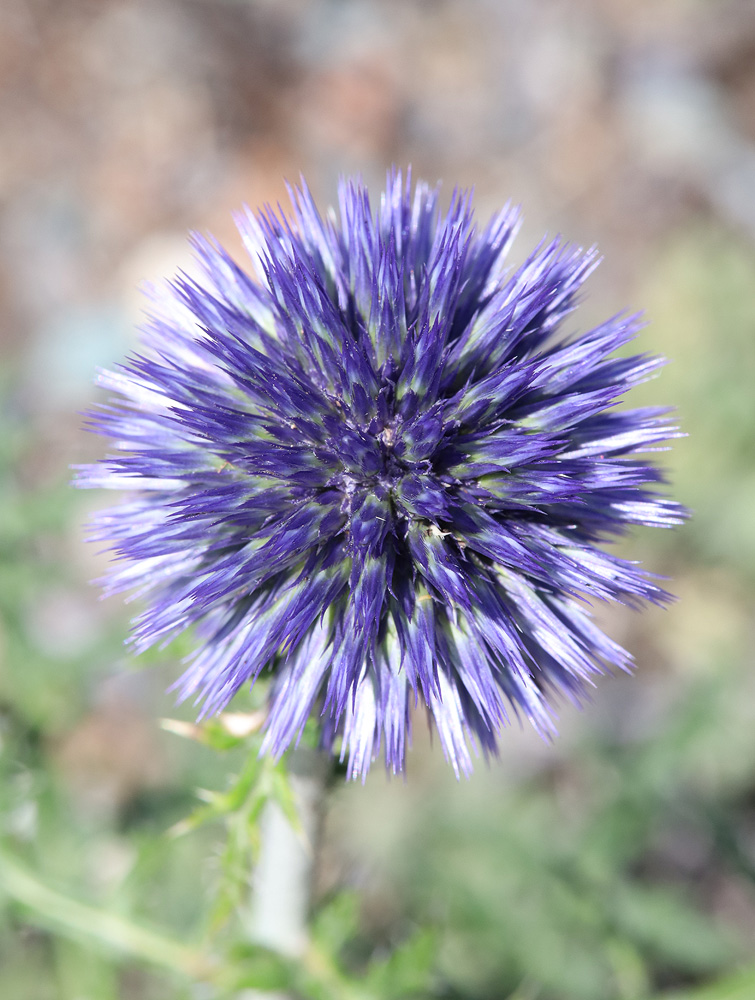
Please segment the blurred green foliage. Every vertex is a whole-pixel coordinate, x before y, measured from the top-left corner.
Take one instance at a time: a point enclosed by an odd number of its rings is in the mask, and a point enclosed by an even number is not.
[[[667,458],[677,495],[694,510],[694,519],[678,533],[638,533],[626,549],[672,579],[679,603],[666,612],[614,616],[606,626],[637,655],[638,676],[604,682],[586,713],[564,712],[564,737],[549,748],[514,730],[503,742],[511,754],[456,785],[437,748],[427,754],[419,715],[408,780],[388,782],[376,767],[364,787],[333,784],[315,895],[311,947],[303,963],[289,963],[244,941],[243,914],[260,810],[271,795],[292,812],[284,768],[257,761],[254,736],[237,737],[213,723],[188,740],[159,729],[160,715],[191,722],[193,706],[175,707],[163,691],[177,673],[180,645],[131,663],[122,648],[126,614],[119,601],[97,605],[86,581],[97,560],[83,554],[80,526],[92,499],[69,490],[65,466],[5,384],[0,417],[0,996],[36,1000],[145,1000],[286,994],[315,1000],[442,997],[453,1000],[747,1000],[755,995],[755,972],[746,965],[755,948],[755,704],[752,637],[755,620],[755,258],[725,234],[692,229],[660,252],[644,294],[651,325],[641,346],[673,359],[661,378],[638,391],[634,404],[675,401],[686,437]],[[255,711],[260,694],[241,697],[240,709]]]

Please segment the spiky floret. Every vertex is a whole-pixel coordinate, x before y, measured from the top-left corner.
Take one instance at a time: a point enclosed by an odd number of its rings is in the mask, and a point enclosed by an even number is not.
[[[374,214],[362,183],[346,180],[339,188],[340,213],[321,218],[305,185],[291,192],[293,213],[247,213],[237,221],[253,265],[249,274],[215,243],[194,237],[202,279],[180,276],[154,295],[142,353],[98,380],[118,397],[91,417],[95,429],[116,441],[116,454],[80,473],[80,486],[135,490],[135,498],[100,516],[95,533],[127,562],[110,580],[109,590],[134,589],[147,607],[134,623],[133,644],[138,651],[196,625],[199,647],[178,686],[182,696],[196,695],[215,713],[265,669],[274,672],[264,749],[278,755],[297,739],[310,713],[319,712],[323,745],[340,742],[352,776],[364,776],[381,747],[391,770],[403,769],[412,704],[424,702],[455,772],[471,769],[470,745],[495,753],[499,731],[513,714],[526,716],[543,733],[552,730],[551,695],[581,699],[597,673],[630,665],[630,656],[593,624],[585,607],[590,601],[663,602],[667,596],[644,571],[598,546],[632,525],[678,525],[684,511],[656,491],[663,475],[639,455],[676,434],[660,409],[611,409],[624,393],[659,368],[657,357],[612,357],[639,330],[638,316],[619,315],[586,333],[567,339],[560,330],[598,256],[555,241],[543,243],[515,270],[505,260],[518,224],[518,211],[508,206],[481,231],[474,227],[469,195],[456,192],[445,216],[438,209],[438,192],[392,172]]]

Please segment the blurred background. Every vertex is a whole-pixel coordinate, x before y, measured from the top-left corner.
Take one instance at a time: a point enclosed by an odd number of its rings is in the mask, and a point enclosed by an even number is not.
[[[224,830],[211,825],[176,840],[166,832],[195,806],[195,788],[221,789],[243,762],[160,730],[161,716],[193,718],[164,691],[180,671],[174,652],[131,660],[122,647],[129,613],[121,601],[101,601],[90,581],[103,573],[107,559],[84,542],[83,522],[110,499],[69,489],[69,466],[101,455],[105,445],[82,432],[80,412],[94,401],[93,373],[134,347],[141,306],[137,285],[187,265],[186,230],[209,231],[237,251],[231,211],[286,199],[284,181],[304,174],[321,206],[333,202],[339,174],[357,171],[378,191],[390,164],[412,164],[416,177],[473,187],[482,219],[509,199],[524,206],[525,226],[513,255],[519,260],[545,232],[601,248],[605,257],[578,315],[582,327],[628,307],[645,309],[649,323],[640,347],[672,359],[660,378],[636,392],[635,403],[674,403],[687,436],[667,457],[675,495],[695,511],[692,522],[674,533],[638,531],[621,549],[671,579],[679,602],[666,611],[600,613],[602,623],[637,659],[635,678],[604,679],[586,710],[562,709],[559,740],[551,747],[517,728],[503,736],[501,758],[459,784],[419,725],[406,782],[388,779],[377,765],[364,786],[337,786],[329,806],[315,889],[318,905],[343,886],[352,893],[323,919],[321,930],[353,973],[422,927],[432,935],[431,995],[468,1000],[633,1000],[719,983],[755,953],[755,7],[740,0],[86,0],[9,0],[0,18],[0,846],[38,879],[32,884],[48,910],[61,893],[187,941],[201,932],[217,880]],[[119,1000],[211,996],[161,968],[50,931],[4,884],[0,865],[0,996],[32,1000]],[[705,1000],[733,995],[710,985]]]

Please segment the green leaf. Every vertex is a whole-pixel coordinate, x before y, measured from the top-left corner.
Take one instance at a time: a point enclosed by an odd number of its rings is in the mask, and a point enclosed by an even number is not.
[[[337,954],[344,946],[348,940],[357,934],[359,923],[359,896],[354,892],[342,891],[319,908],[314,918],[312,931],[314,940],[329,954]]]
[[[302,838],[306,837],[297,806],[294,791],[287,771],[284,764],[280,762],[271,772],[271,785],[270,796],[279,806],[296,834]]]
[[[731,960],[735,953],[733,943],[717,926],[712,919],[699,912],[677,892],[669,888],[648,887],[636,884],[623,884],[616,890],[615,905],[616,919],[623,931],[657,958],[689,970],[701,971],[714,969]]]
[[[290,987],[295,973],[295,967],[293,962],[277,953],[261,946],[245,944],[233,947],[229,956],[231,969],[234,970],[229,977],[234,990],[246,988],[267,991],[283,990]]]
[[[740,972],[726,976],[716,982],[699,987],[663,993],[654,1000],[751,1000],[755,995],[755,966],[751,965]]]
[[[372,960],[369,964],[365,978],[365,983],[381,996],[393,998],[416,996],[427,992],[429,987],[434,968],[438,945],[438,938],[436,932],[430,929],[419,929],[386,957]]]

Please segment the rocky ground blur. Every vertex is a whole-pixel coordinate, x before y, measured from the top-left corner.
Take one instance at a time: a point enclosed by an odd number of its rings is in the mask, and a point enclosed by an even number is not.
[[[163,866],[176,868],[150,912],[178,927],[195,913],[171,852],[143,844],[178,816],[195,784],[223,778],[196,754],[183,757],[155,721],[174,708],[162,691],[178,671],[173,663],[136,672],[119,647],[126,617],[120,602],[100,602],[88,581],[103,570],[103,557],[83,544],[81,523],[101,499],[67,490],[68,466],[102,453],[80,428],[95,368],[116,361],[133,345],[141,308],[137,284],[187,265],[186,230],[209,231],[240,254],[230,213],[242,206],[286,201],[284,181],[304,176],[320,203],[333,201],[338,175],[358,171],[377,188],[390,164],[412,165],[416,176],[474,188],[480,217],[512,198],[525,208],[519,255],[547,231],[601,247],[606,261],[591,281],[580,321],[590,323],[628,306],[647,309],[650,326],[642,346],[673,359],[660,381],[642,389],[642,402],[675,402],[688,435],[669,460],[677,495],[696,512],[688,528],[662,539],[640,532],[625,549],[673,578],[680,602],[668,612],[607,615],[607,627],[637,655],[638,677],[605,682],[587,712],[564,711],[563,738],[554,748],[512,731],[500,762],[458,789],[420,731],[408,785],[385,782],[377,767],[366,788],[337,796],[320,874],[321,891],[348,880],[364,891],[364,934],[387,939],[402,922],[429,912],[449,936],[444,970],[458,997],[499,997],[523,980],[535,984],[531,998],[625,998],[710,975],[755,948],[755,614],[755,6],[746,0],[571,0],[10,0],[0,17],[0,736],[6,751],[0,822],[5,838],[34,855],[37,837],[48,875],[106,901],[126,898]],[[0,994],[25,996],[26,955],[41,956],[50,984],[35,979],[29,997],[71,997],[86,965],[97,998],[166,995],[136,969],[110,974],[35,934],[16,913],[0,926]],[[552,824],[562,823],[571,865],[594,848],[611,877],[627,879],[628,902],[598,934],[606,887],[589,864],[569,884],[594,896],[594,918],[538,889],[533,902],[520,872],[562,863]],[[670,887],[685,904],[667,911],[631,895],[637,886]],[[512,904],[551,956],[540,968],[511,919]],[[635,823],[635,852],[603,823]],[[678,938],[661,946],[666,912],[683,922]],[[559,959],[568,952],[577,972],[559,987]],[[533,857],[524,850],[541,822],[548,827]],[[201,866],[201,845],[177,851]],[[581,919],[578,948],[563,927]],[[593,940],[610,957],[589,962]],[[507,809],[527,814],[512,826]]]

